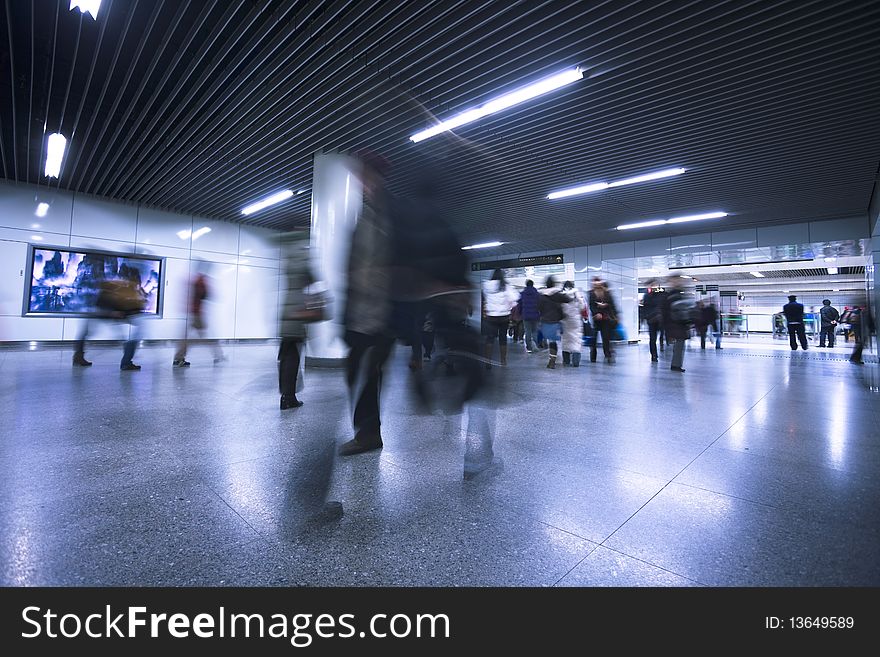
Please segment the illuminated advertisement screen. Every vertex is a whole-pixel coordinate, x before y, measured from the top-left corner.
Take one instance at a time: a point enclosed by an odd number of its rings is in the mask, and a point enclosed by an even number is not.
[[[142,295],[145,303],[143,313],[157,315],[160,311],[161,277],[162,259],[150,257],[82,250],[33,247],[30,265],[31,274],[25,314],[82,315],[96,312],[96,301],[103,283],[114,281],[126,281],[135,285]]]

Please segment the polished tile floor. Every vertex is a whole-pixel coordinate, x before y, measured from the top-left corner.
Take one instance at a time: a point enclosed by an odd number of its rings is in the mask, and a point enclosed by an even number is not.
[[[137,585],[774,586],[879,585],[880,577],[880,409],[876,365],[854,366],[837,357],[785,352],[758,358],[741,349],[700,351],[694,340],[685,358],[686,375],[670,372],[667,359],[651,366],[645,346],[620,347],[617,364],[547,370],[544,356],[512,351],[510,366],[490,373],[499,393],[493,413],[495,452],[504,466],[464,481],[461,415],[415,412],[407,386],[406,349],[396,349],[386,381],[382,451],[336,460],[329,497],[345,505],[342,519],[313,524],[291,523],[303,498],[328,475],[320,456],[350,436],[346,396],[340,371],[308,371],[302,409],[278,411],[273,345],[227,345],[228,361],[215,367],[206,346],[193,347],[188,371],[171,369],[172,347],[144,347],[138,353],[141,372],[119,372],[120,348],[91,349],[92,369],[71,369],[69,349],[0,350],[0,408],[3,417],[0,459],[0,585]]]

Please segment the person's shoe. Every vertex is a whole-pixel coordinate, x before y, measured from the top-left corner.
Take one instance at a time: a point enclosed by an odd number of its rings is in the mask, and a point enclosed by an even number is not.
[[[303,406],[303,402],[299,400],[295,397],[290,397],[282,396],[280,402],[280,410],[286,410],[292,408],[297,408]]]
[[[863,365],[865,364],[864,361],[850,359],[849,362],[853,364],[859,365]]]
[[[655,357],[652,357],[651,360],[652,364],[653,363],[659,362],[659,358]]]
[[[555,369],[556,363],[556,358],[554,357],[550,357],[548,361],[547,368],[551,369]]]
[[[377,437],[373,440],[367,441],[361,441],[356,438],[348,441],[342,444],[339,449],[339,456],[345,456],[354,455],[373,450],[380,449],[384,446],[381,437]]]
[[[724,348],[720,346],[716,346],[715,349],[717,350],[721,350]]]
[[[675,371],[677,372],[684,373],[685,371],[686,370],[680,367],[672,366],[671,369],[671,371]]]
[[[120,371],[137,371],[141,370],[141,366],[137,365],[133,363],[129,363],[120,366]]]
[[[431,355],[429,354],[425,354],[424,356],[424,360],[427,361],[431,361]]]
[[[308,521],[309,525],[320,525],[331,522],[337,521],[343,517],[344,513],[342,503],[337,501],[331,501],[325,503],[323,507],[318,511],[309,516]]]
[[[176,359],[172,362],[173,367],[183,368],[190,367],[191,363],[187,361],[184,359]]]
[[[85,359],[83,354],[74,354],[72,362],[73,366],[80,367],[87,367],[92,366],[92,362]]]
[[[216,365],[226,361],[227,360],[226,356],[220,356],[214,358],[213,363]]]

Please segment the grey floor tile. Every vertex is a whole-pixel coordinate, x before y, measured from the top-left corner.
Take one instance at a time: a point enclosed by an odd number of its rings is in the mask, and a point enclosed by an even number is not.
[[[604,547],[599,546],[559,582],[556,586],[575,587],[692,587],[700,584],[684,577]]]

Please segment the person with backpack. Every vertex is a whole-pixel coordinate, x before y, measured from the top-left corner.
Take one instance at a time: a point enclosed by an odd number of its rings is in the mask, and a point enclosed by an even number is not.
[[[540,319],[540,313],[538,308],[540,295],[532,280],[526,280],[526,286],[520,294],[518,305],[523,323],[525,339],[525,345],[527,353],[531,353],[537,349],[536,344],[539,340],[538,335],[538,323]]]
[[[693,322],[695,305],[693,299],[684,289],[684,280],[679,276],[674,276],[669,279],[669,287],[663,307],[663,322],[666,334],[673,342],[673,355],[670,369],[677,372],[684,373],[683,362],[685,343],[689,336],[691,323]]]
[[[836,308],[833,307],[830,300],[824,298],[822,307],[820,310],[821,328],[820,326],[820,342],[819,347],[824,348],[826,345],[826,336],[829,349],[835,346],[835,333],[840,315]]]
[[[564,317],[563,304],[568,303],[570,299],[557,284],[555,279],[552,275],[547,277],[544,289],[540,292],[539,303],[539,310],[541,318],[541,328],[544,338],[548,341],[549,357],[547,368],[554,370],[558,355],[558,343],[561,332],[561,323]]]

